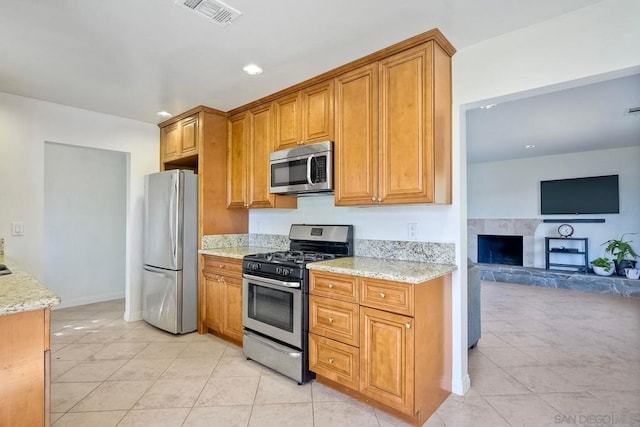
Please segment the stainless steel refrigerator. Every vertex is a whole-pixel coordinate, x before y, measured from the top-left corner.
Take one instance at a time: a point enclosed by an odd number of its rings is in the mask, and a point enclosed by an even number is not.
[[[144,231],[144,262],[142,282],[142,291],[143,319],[148,323],[159,328],[175,334],[187,333],[197,330],[197,175],[187,170],[171,170],[145,176]]]

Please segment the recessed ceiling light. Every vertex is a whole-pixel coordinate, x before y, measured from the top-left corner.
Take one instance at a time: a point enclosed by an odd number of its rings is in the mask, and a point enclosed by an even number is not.
[[[156,113],[160,118],[169,118],[173,115],[172,114],[167,112],[168,111],[160,111]]]
[[[493,108],[497,106],[497,104],[487,104],[489,105],[482,106],[479,108],[487,110]]]
[[[535,145],[531,144],[527,145],[523,148],[528,149],[532,149],[536,147]]]
[[[247,74],[252,75],[258,75],[262,74],[263,70],[258,65],[254,64],[250,64],[243,67],[243,71]]]

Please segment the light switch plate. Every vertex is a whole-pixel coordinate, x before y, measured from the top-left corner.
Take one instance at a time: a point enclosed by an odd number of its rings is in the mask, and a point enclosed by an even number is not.
[[[24,223],[22,222],[12,222],[12,235],[15,236],[23,236],[24,234]]]

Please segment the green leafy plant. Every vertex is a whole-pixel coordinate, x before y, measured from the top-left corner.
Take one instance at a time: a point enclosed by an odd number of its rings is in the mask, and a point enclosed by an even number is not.
[[[604,271],[608,272],[610,271],[612,267],[611,262],[612,261],[605,257],[599,257],[601,258],[597,258],[592,261],[591,262],[592,266],[600,267],[604,269]]]
[[[620,264],[619,263],[624,260],[635,260],[638,256],[638,255],[630,244],[633,241],[624,241],[625,235],[630,234],[638,234],[636,233],[624,233],[620,239],[611,239],[601,244],[606,245],[605,252],[611,254],[615,259],[616,263]]]

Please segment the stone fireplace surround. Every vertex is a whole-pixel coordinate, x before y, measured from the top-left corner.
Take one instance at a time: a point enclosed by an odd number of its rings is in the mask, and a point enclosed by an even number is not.
[[[512,235],[523,236],[523,267],[535,267],[535,241],[534,237],[537,226],[542,223],[542,219],[468,219],[468,256],[473,262],[477,262],[478,238],[478,234],[503,235]]]
[[[567,289],[585,292],[618,295],[630,297],[640,297],[640,280],[634,280],[616,276],[604,277],[584,273],[555,270],[551,271],[534,267],[535,258],[534,251],[534,237],[536,228],[542,221],[538,219],[468,219],[468,257],[477,263],[477,234],[512,235],[523,235],[523,267],[483,264],[481,268],[481,279],[483,280],[553,288]]]

